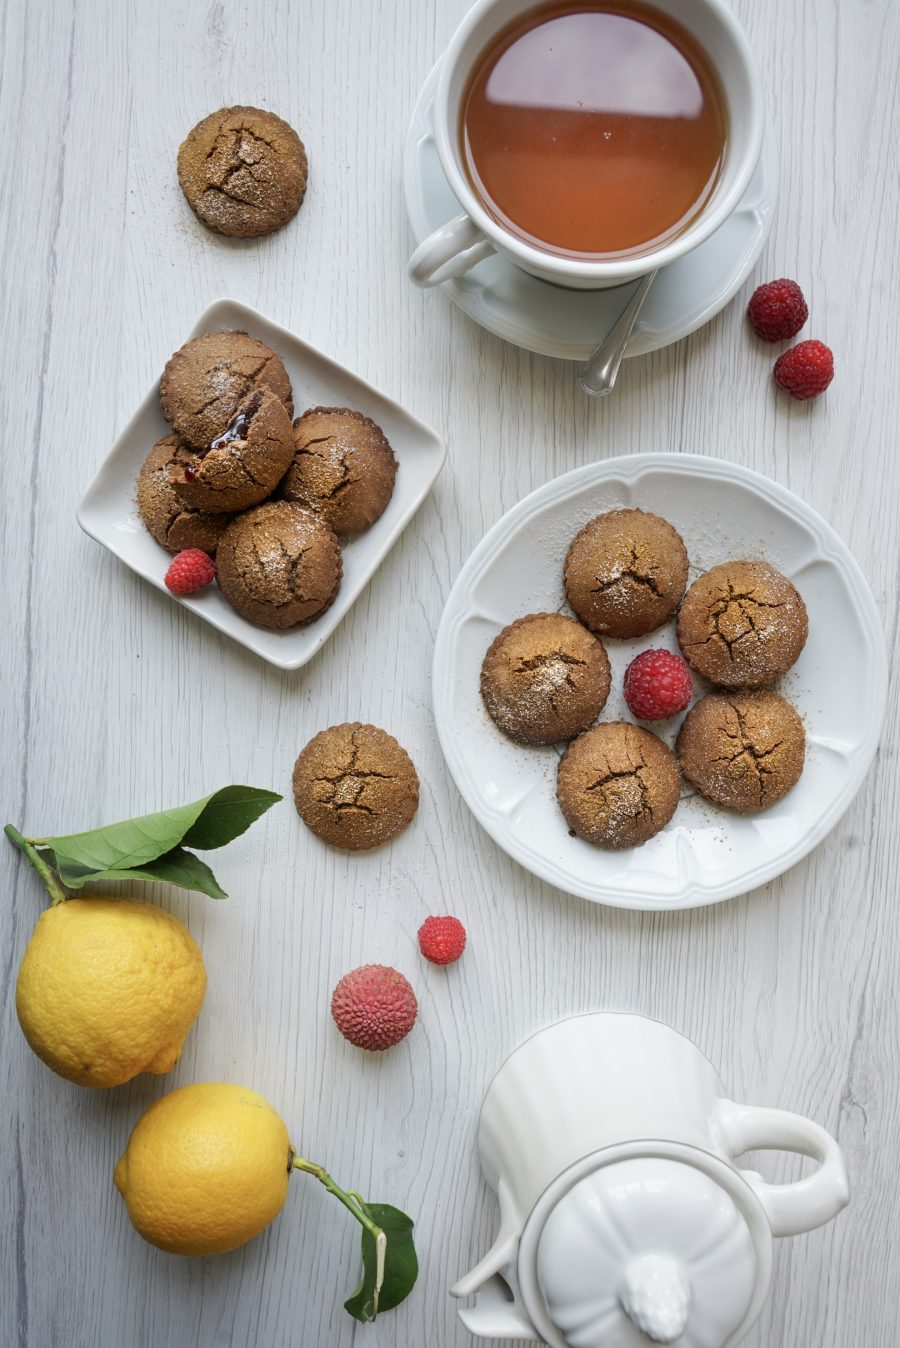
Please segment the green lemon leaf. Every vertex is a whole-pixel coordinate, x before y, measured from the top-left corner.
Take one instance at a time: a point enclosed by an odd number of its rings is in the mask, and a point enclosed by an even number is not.
[[[233,785],[221,789],[208,798],[204,809],[181,839],[182,845],[203,850],[210,850],[224,846],[245,832],[258,818],[283,797],[273,792],[240,785]]]
[[[363,1208],[373,1221],[384,1231],[387,1238],[383,1280],[379,1290],[376,1285],[377,1265],[375,1241],[370,1233],[363,1228],[361,1241],[363,1264],[363,1275],[359,1286],[343,1305],[350,1315],[364,1323],[373,1322],[379,1312],[389,1310],[400,1304],[410,1293],[418,1275],[418,1262],[412,1235],[414,1223],[406,1214],[391,1205],[366,1203]]]
[[[67,888],[77,890],[83,888],[85,884],[99,880],[116,880],[161,881],[188,890],[202,892],[215,899],[226,899],[227,894],[219,885],[211,869],[198,856],[178,846],[160,857],[139,867],[124,868],[112,868],[99,872],[89,871],[75,863],[68,863],[65,858],[57,860],[57,868],[60,879]]]
[[[240,785],[228,786],[188,805],[123,821],[76,834],[26,839],[9,825],[6,834],[40,870],[55,902],[66,896],[54,892],[48,867],[57,871],[64,885],[76,891],[92,880],[159,880],[191,890],[198,890],[218,899],[227,897],[207,865],[185,849],[184,845],[209,850],[220,847],[244,833],[262,814],[283,797],[275,792]]]
[[[30,841],[52,849],[57,856],[95,873],[113,869],[128,869],[146,864],[182,844],[204,848],[220,847],[246,831],[250,824],[282,797],[276,793],[247,787],[227,787],[200,800],[184,806],[123,821],[80,833],[55,837],[39,837]]]

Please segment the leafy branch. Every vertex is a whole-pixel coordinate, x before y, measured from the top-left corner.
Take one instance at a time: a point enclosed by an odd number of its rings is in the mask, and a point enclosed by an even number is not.
[[[66,890],[78,891],[91,882],[105,880],[161,881],[220,899],[227,897],[208,865],[187,848],[216,849],[241,835],[282,796],[274,792],[233,784],[185,806],[133,818],[80,833],[50,837],[26,837],[10,823],[3,830],[12,843],[20,849],[40,876],[54,905],[67,899]]]
[[[412,1236],[414,1223],[407,1215],[390,1205],[366,1203],[356,1191],[342,1189],[323,1167],[300,1157],[292,1147],[287,1169],[312,1175],[349,1210],[362,1227],[362,1248],[363,1272],[360,1284],[344,1304],[347,1311],[355,1318],[364,1323],[373,1322],[380,1311],[392,1310],[409,1295],[418,1275],[418,1262]]]

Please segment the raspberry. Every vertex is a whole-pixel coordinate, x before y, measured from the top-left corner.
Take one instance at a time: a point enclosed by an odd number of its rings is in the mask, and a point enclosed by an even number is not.
[[[748,306],[749,320],[756,333],[766,341],[775,342],[793,337],[802,328],[808,317],[808,308],[801,290],[797,283],[785,277],[760,286],[754,291]]]
[[[824,392],[834,377],[833,354],[827,346],[816,340],[806,340],[787,350],[776,361],[773,372],[775,383],[799,400],[808,400]]]
[[[668,718],[684,710],[688,705],[693,694],[693,681],[688,667],[681,657],[661,648],[642,652],[627,667],[624,680],[624,693],[627,704],[633,715],[640,720],[659,720]]]
[[[371,1051],[381,1051],[399,1043],[409,1033],[416,1021],[418,1008],[414,991],[406,978],[396,970],[388,966],[373,964],[360,967],[345,975],[335,987],[331,1001],[331,1013],[340,1032],[353,1045]]]
[[[200,549],[186,549],[177,553],[170,565],[165,577],[165,583],[170,592],[179,596],[187,594],[203,588],[215,579],[215,567],[211,558]]]
[[[466,933],[463,924],[454,916],[432,916],[427,918],[418,931],[418,939],[421,952],[426,959],[435,964],[444,965],[457,961],[462,954],[466,943]]]

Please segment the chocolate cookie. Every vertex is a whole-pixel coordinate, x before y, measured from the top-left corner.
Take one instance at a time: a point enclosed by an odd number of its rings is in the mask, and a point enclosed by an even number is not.
[[[711,802],[742,812],[763,810],[782,798],[799,780],[805,762],[805,733],[801,719],[793,707],[777,693],[767,690],[710,693],[700,700],[687,715],[679,733],[676,750],[684,776]]]
[[[671,819],[678,804],[681,780],[676,757],[656,735],[645,729],[626,722],[610,722],[589,729],[571,744],[559,764],[557,787],[558,802],[571,829],[582,838],[601,847],[614,850],[640,845],[660,831]]]
[[[525,616],[504,628],[489,648],[481,668],[481,693],[486,709],[500,730],[516,741],[530,745],[550,745],[573,737],[595,722],[608,697],[611,679],[609,662],[603,644],[576,621],[557,613],[544,613]]]
[[[351,535],[368,528],[380,517],[390,500],[393,491],[397,465],[391,446],[379,427],[365,415],[347,408],[315,407],[304,413],[294,424],[295,454],[280,491],[286,499],[295,500],[315,510],[341,536]]]
[[[235,106],[212,113],[194,127],[178,151],[178,178],[186,199],[198,218],[209,228],[228,236],[254,237],[271,233],[286,224],[297,212],[303,200],[307,184],[308,166],[304,145],[291,126],[271,112],[250,107]]]
[[[642,636],[656,629],[674,613],[684,593],[688,574],[688,559],[684,544],[676,530],[661,517],[638,509],[617,509],[594,518],[577,534],[569,549],[564,568],[566,596],[574,612],[594,633],[620,638]]]
[[[690,586],[678,617],[677,634],[682,651],[690,667],[712,683],[729,688],[752,688],[761,686],[789,670],[800,655],[809,632],[805,602],[790,581],[766,562],[732,561],[714,567]]]
[[[194,454],[175,433],[158,441],[147,457],[139,473],[136,493],[138,509],[144,524],[156,541],[172,553],[197,548],[214,556],[221,535],[231,518],[229,514],[204,512],[188,506],[178,496],[170,480],[193,462]]]
[[[213,439],[224,432],[243,399],[254,389],[267,386],[284,404],[289,415],[294,414],[290,382],[281,359],[263,343],[241,331],[206,333],[188,342],[172,355],[166,365],[160,384],[160,397],[163,414],[172,427],[195,449],[205,450]]]
[[[334,726],[316,735],[300,753],[293,770],[293,791],[297,810],[306,825],[327,844],[353,851],[371,849],[391,840],[406,828],[416,812],[419,798],[419,781],[411,759],[394,737],[371,724],[351,723]]]
[[[342,574],[341,552],[336,536],[318,517],[294,502],[269,502],[236,517],[223,533],[217,553],[217,580],[222,593],[240,615],[260,627],[280,629],[293,627],[319,617],[332,603],[338,591]]]
[[[293,453],[290,418],[281,400],[266,387],[253,390],[241,403],[225,430],[204,451],[191,454],[187,463],[174,469],[171,480],[176,496],[187,505],[210,512],[241,511],[262,501],[271,493],[282,477]]]

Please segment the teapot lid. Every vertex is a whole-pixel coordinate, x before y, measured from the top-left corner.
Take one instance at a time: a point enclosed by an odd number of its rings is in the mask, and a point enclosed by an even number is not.
[[[536,1263],[537,1282],[549,1317],[569,1348],[648,1348],[648,1344],[677,1344],[679,1348],[724,1348],[749,1311],[757,1280],[757,1257],[749,1226],[730,1195],[705,1172],[686,1162],[667,1158],[642,1156],[601,1165],[572,1186],[552,1208],[540,1233]]]

